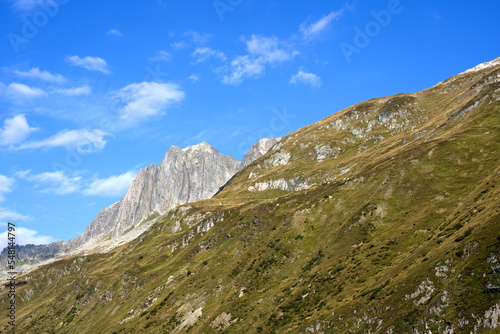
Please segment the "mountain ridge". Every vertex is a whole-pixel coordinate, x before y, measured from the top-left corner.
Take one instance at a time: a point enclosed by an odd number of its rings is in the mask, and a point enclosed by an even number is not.
[[[169,212],[139,237],[107,253],[68,258],[40,268],[23,278],[27,283],[18,287],[20,311],[18,329],[25,332],[110,333],[332,333],[496,333],[500,325],[500,298],[486,287],[500,286],[500,279],[492,268],[500,263],[500,210],[498,199],[500,195],[500,66],[495,65],[449,78],[442,84],[420,92],[378,98],[356,104],[285,136],[265,154],[237,173],[215,197],[182,205]],[[2,291],[0,301],[7,302],[7,291]]]
[[[20,246],[17,251],[18,257],[18,262],[36,262],[49,260],[69,254],[75,254],[92,251],[96,247],[108,250],[119,237],[135,228],[140,228],[138,232],[131,233],[130,238],[134,238],[146,229],[151,223],[174,207],[189,202],[211,197],[238,171],[245,166],[230,155],[225,156],[205,141],[199,144],[190,146],[182,149],[174,145],[166,152],[160,164],[153,163],[138,172],[125,196],[117,202],[103,209],[87,227],[84,233],[68,241],[59,241],[46,245],[29,245],[29,247]],[[250,148],[244,159],[244,163],[250,163],[262,153],[271,143],[275,144],[277,140],[264,138]],[[5,266],[7,259],[7,250],[3,249],[0,260],[0,265]],[[118,245],[129,240],[122,237]]]

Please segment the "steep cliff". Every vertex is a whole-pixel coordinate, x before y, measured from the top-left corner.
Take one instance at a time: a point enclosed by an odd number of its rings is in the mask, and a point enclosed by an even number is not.
[[[83,234],[69,241],[60,241],[47,245],[29,246],[20,246],[17,253],[19,261],[26,264],[37,263],[74,250],[83,245],[88,249],[99,242],[107,240],[113,240],[144,222],[161,215],[177,205],[212,197],[221,187],[243,167],[249,164],[267,152],[278,140],[274,139],[263,139],[251,147],[241,163],[231,156],[225,156],[206,142],[182,149],[173,145],[167,152],[160,165],[152,164],[148,167],[140,170],[123,199],[102,210],[88,226]],[[0,264],[3,268],[6,264],[7,252],[5,248],[0,255]]]
[[[130,228],[136,226],[155,213],[163,214],[176,205],[209,198],[239,170],[241,163],[230,156],[225,156],[207,143],[203,143],[183,149],[173,146],[169,149],[160,165],[152,164],[148,167],[140,171],[123,199],[102,211],[89,225],[86,231],[78,237],[70,241],[71,246],[79,246],[93,240],[107,236],[113,238],[118,236]]]
[[[243,158],[241,164],[242,169],[246,167],[256,160],[261,156],[265,154],[275,145],[279,142],[281,138],[263,138],[251,147],[248,152]]]

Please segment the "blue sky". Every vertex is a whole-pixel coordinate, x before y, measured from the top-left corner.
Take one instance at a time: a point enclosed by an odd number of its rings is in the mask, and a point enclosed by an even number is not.
[[[478,64],[500,56],[500,4],[496,1],[469,2],[400,0],[369,1],[304,1],[222,0],[190,1],[168,0],[121,1],[69,0],[0,0],[0,230],[8,220],[18,223],[18,243],[67,240],[83,232],[98,212],[123,197],[138,170],[154,162],[159,163],[171,145],[184,147],[206,141],[223,153],[240,159],[259,138],[282,136],[358,102],[375,97],[422,90]],[[0,234],[0,246],[4,245],[5,234]]]

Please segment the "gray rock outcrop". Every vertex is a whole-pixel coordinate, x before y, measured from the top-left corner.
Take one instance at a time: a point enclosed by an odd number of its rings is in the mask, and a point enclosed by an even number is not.
[[[246,167],[256,160],[261,156],[265,154],[274,146],[279,142],[281,138],[263,138],[251,147],[248,152],[243,158],[241,164],[241,169]]]
[[[33,245],[19,246],[17,253],[18,261],[28,264],[34,264],[70,252],[83,245],[87,246],[106,239],[114,239],[139,225],[153,216],[158,216],[165,213],[177,205],[212,197],[240,170],[248,165],[265,153],[279,141],[279,139],[262,139],[250,148],[249,152],[245,155],[242,162],[237,161],[231,155],[225,156],[206,142],[182,149],[174,145],[169,149],[160,165],[152,164],[148,167],[140,170],[127,192],[124,198],[101,211],[89,225],[84,233],[72,240],[55,242],[48,245]],[[7,248],[0,255],[0,265],[3,269],[7,263]]]
[[[173,146],[169,149],[160,165],[153,164],[139,172],[123,199],[102,211],[88,226],[87,230],[81,235],[69,242],[74,248],[108,234],[112,238],[117,237],[128,229],[137,225],[155,213],[162,214],[177,205],[199,200],[209,198],[239,170],[241,163],[230,156],[225,156],[207,143],[203,143],[183,149]]]

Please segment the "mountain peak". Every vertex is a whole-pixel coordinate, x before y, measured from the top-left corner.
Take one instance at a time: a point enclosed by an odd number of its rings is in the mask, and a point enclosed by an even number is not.
[[[170,152],[178,152],[207,151],[217,151],[214,147],[207,142],[205,141],[195,145],[191,145],[186,147],[182,149],[176,145],[172,145],[168,151],[167,150],[167,154]]]
[[[95,248],[114,247],[134,238],[141,233],[160,215],[165,213],[173,207],[180,204],[212,197],[222,186],[242,168],[242,164],[230,155],[224,155],[204,140],[203,142],[196,145],[188,146],[182,149],[174,145],[170,147],[160,165],[153,163],[149,166],[140,170],[126,194],[121,200],[102,210],[93,221],[89,224],[85,233],[69,241],[62,241],[46,245],[23,249],[21,259],[29,263],[27,267],[37,263],[42,260],[49,260],[57,256],[67,255],[71,252],[89,251]],[[277,139],[263,139],[254,145],[246,157],[255,159],[268,152],[262,148],[271,148]],[[0,256],[0,266],[5,266],[7,260],[7,247]]]
[[[206,141],[204,141],[200,143],[195,145],[189,146],[183,149],[183,151],[211,151],[216,149]]]
[[[482,63],[462,73],[466,73],[475,72],[499,65],[500,65],[500,57],[497,58],[491,61]]]

